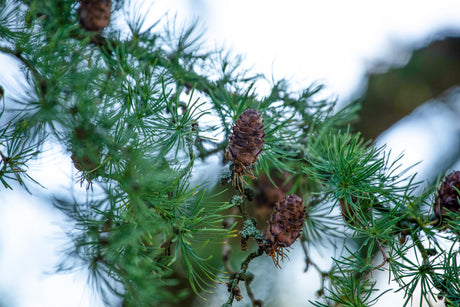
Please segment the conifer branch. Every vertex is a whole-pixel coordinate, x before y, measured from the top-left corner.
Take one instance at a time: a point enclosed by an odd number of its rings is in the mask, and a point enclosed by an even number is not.
[[[87,182],[87,192],[55,200],[55,206],[67,215],[73,224],[68,232],[73,244],[67,251],[70,261],[63,262],[58,269],[63,271],[80,267],[89,268],[90,281],[105,299],[108,292],[121,297],[124,305],[174,304],[192,294],[201,297],[222,280],[229,277],[227,306],[242,298],[240,284],[243,280],[252,306],[263,306],[250,286],[259,279],[247,271],[251,261],[265,253],[273,257],[276,267],[286,251],[300,235],[307,269],[313,267],[320,275],[321,281],[318,293],[323,302],[314,302],[315,307],[333,303],[346,306],[368,306],[387,291],[377,291],[371,272],[380,270],[395,278],[408,303],[418,285],[422,290],[421,300],[444,299],[447,304],[460,305],[457,253],[453,248],[458,242],[460,207],[460,172],[452,172],[435,186],[421,193],[409,170],[400,170],[400,156],[392,161],[386,149],[365,141],[349,125],[357,116],[359,104],[355,103],[337,111],[335,100],[317,98],[323,87],[315,83],[296,93],[286,80],[274,81],[268,96],[257,95],[257,85],[265,77],[240,68],[241,58],[222,51],[205,51],[196,32],[198,21],[180,30],[174,18],[163,31],[156,31],[156,23],[147,27],[145,13],[138,11],[128,16],[129,34],[124,36],[114,23],[108,28],[112,12],[122,9],[123,1],[0,0],[0,53],[12,56],[23,71],[29,87],[23,90],[6,84],[0,85],[0,100],[8,104],[0,113],[3,125],[0,134],[0,181],[5,188],[13,189],[12,180],[26,188],[27,169],[32,158],[39,156],[43,143],[50,139],[63,147],[82,183]],[[205,182],[199,175],[199,165],[220,155],[231,161],[231,175],[222,176],[224,181],[232,180],[236,191],[229,203],[227,190]],[[344,240],[344,248],[329,271],[323,271],[310,257],[309,250],[320,244],[335,244],[337,239]],[[230,265],[233,245],[228,239],[236,236],[236,209],[241,217],[241,249],[246,250],[252,237],[258,245],[257,250],[249,253],[235,273]],[[258,206],[274,207],[263,234],[257,229],[250,194],[255,191]],[[261,183],[255,180],[260,174],[267,177],[275,199],[269,200]],[[218,256],[209,244],[223,243],[222,254]],[[442,250],[439,238],[453,245],[449,251]],[[382,263],[372,264],[379,252],[383,258]],[[418,256],[414,262],[408,255],[412,250]],[[179,268],[185,274],[174,274]]]
[[[241,265],[239,272],[235,274],[234,275],[230,280],[227,285],[228,286],[228,290],[230,293],[229,297],[226,303],[221,306],[223,307],[227,307],[232,306],[233,302],[236,297],[238,293],[235,289],[238,285],[240,281],[246,281],[247,277],[247,276],[246,272],[248,268],[251,261],[256,258],[262,255],[264,251],[265,250],[261,247],[260,246],[257,250],[248,255]]]

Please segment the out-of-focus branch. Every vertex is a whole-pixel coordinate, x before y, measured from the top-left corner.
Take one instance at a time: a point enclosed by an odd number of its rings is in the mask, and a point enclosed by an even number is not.
[[[238,287],[240,281],[246,281],[248,277],[246,273],[250,263],[253,259],[258,257],[262,255],[264,251],[264,248],[260,247],[257,250],[248,255],[248,256],[242,264],[238,273],[233,275],[231,279],[228,284],[228,289],[230,293],[229,297],[226,303],[221,306],[226,307],[232,306],[234,299],[240,300],[242,299],[241,294]]]

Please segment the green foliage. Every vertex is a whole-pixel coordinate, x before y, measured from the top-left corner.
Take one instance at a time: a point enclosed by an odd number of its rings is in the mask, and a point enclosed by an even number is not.
[[[441,298],[453,307],[459,304],[458,255],[457,251],[458,217],[450,217],[442,232],[430,211],[430,199],[435,189],[418,190],[420,183],[399,166],[401,156],[393,160],[384,148],[363,140],[349,125],[356,120],[359,104],[353,104],[338,110],[335,101],[320,98],[322,86],[315,84],[293,93],[287,80],[274,81],[268,94],[258,93],[257,88],[265,78],[240,68],[243,59],[221,50],[204,50],[197,33],[198,21],[187,27],[179,27],[175,19],[169,20],[164,29],[159,29],[159,22],[148,26],[146,15],[135,9],[126,14],[129,33],[124,33],[113,24],[101,33],[88,32],[78,24],[77,2],[68,0],[0,1],[0,53],[9,55],[23,71],[26,83],[20,90],[1,84],[0,99],[4,107],[0,115],[0,180],[4,188],[13,188],[14,180],[26,189],[27,166],[41,151],[45,142],[60,143],[70,157],[79,177],[76,181],[86,184],[86,192],[56,197],[54,203],[72,221],[68,233],[73,243],[64,251],[68,256],[57,269],[63,271],[84,267],[89,271],[91,283],[110,304],[110,293],[120,296],[126,306],[173,305],[195,293],[201,297],[218,283],[226,282],[230,293],[226,307],[241,296],[239,283],[244,282],[253,305],[259,304],[249,287],[254,276],[247,271],[251,261],[267,252],[267,241],[248,208],[253,194],[259,193],[256,181],[248,177],[242,191],[202,180],[199,168],[209,157],[223,157],[235,120],[248,108],[258,109],[264,118],[265,135],[263,151],[254,167],[256,176],[266,174],[277,188],[274,178],[282,176],[289,194],[296,193],[305,200],[307,216],[301,242],[306,254],[306,263],[320,272],[322,280],[321,296],[314,306],[371,306],[384,293],[374,287],[373,271],[383,270],[399,284],[399,291],[404,291],[407,305],[417,286],[422,287],[422,300]],[[245,251],[248,239],[253,238],[259,248],[249,254],[235,273],[228,264],[230,238],[240,236]],[[344,251],[338,252],[331,271],[323,272],[309,259],[308,250],[326,243]],[[125,7],[124,1],[115,1],[112,10],[118,11]],[[449,251],[443,250],[440,240],[447,240],[452,247]],[[376,255],[382,255],[383,261],[375,266]],[[234,176],[226,174],[224,181]]]
[[[332,290],[328,296],[326,296],[326,300],[339,306],[350,307],[365,307],[374,305],[383,294],[388,291],[388,290],[373,298],[373,293],[380,291],[374,287],[376,283],[372,283],[367,280],[362,279],[352,270],[347,270],[342,268],[343,263],[338,262],[338,274],[331,275]],[[309,302],[318,307],[324,307],[331,306],[330,304],[326,304],[319,302]]]
[[[234,236],[233,226],[228,229],[222,229],[222,225],[224,218],[222,212],[231,207],[233,205],[215,204],[212,206],[208,205],[205,207],[199,205],[205,194],[202,193],[200,199],[196,200],[196,204],[177,211],[174,217],[176,225],[174,229],[175,237],[170,242],[177,242],[173,260],[177,259],[179,251],[181,253],[188,275],[189,280],[193,290],[197,293],[200,291],[207,291],[206,287],[215,287],[208,281],[221,281],[221,278],[215,273],[219,270],[210,265],[206,261],[211,259],[212,255],[206,258],[200,257],[193,248],[198,244],[205,246],[213,240],[219,240]]]
[[[12,123],[10,120],[7,124],[0,128],[0,155],[1,159],[0,164],[0,180],[4,187],[11,189],[10,181],[15,181],[29,192],[24,179],[37,183],[36,181],[27,174],[27,164],[31,159],[39,154],[39,150],[36,148],[40,145],[27,134],[27,122],[24,121]],[[4,114],[4,111],[2,110],[0,117]]]

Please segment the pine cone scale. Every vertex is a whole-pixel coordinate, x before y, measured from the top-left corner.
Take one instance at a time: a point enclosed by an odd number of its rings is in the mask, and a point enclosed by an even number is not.
[[[437,218],[442,222],[443,219],[448,219],[448,212],[455,213],[460,210],[460,205],[458,199],[460,196],[458,192],[460,189],[460,171],[454,171],[445,177],[443,181],[438,190],[437,194],[435,198],[434,208],[434,212]]]

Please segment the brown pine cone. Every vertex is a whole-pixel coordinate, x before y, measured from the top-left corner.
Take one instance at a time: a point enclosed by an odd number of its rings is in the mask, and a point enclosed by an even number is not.
[[[271,177],[269,179],[268,175],[264,174],[259,177],[255,183],[255,204],[257,209],[267,209],[272,210],[275,206],[277,202],[282,200],[286,194],[293,186],[292,181],[289,180],[290,173],[284,171],[283,173],[275,172],[271,173]]]
[[[102,32],[105,27],[109,24],[110,20],[112,3],[111,0],[80,0],[80,5],[77,11],[79,17],[79,21],[82,27],[88,31]]]
[[[235,176],[240,176],[247,175],[252,176],[251,168],[256,161],[258,157],[262,152],[262,148],[265,142],[264,140],[265,136],[263,119],[259,111],[249,108],[242,113],[236,121],[233,130],[228,147],[226,149],[225,157],[234,163],[234,170]]]
[[[269,242],[268,247],[266,250],[267,254],[273,258],[276,266],[279,266],[278,262],[281,256],[281,260],[285,256],[283,249],[292,245],[301,234],[306,216],[306,209],[304,205],[304,201],[298,196],[293,194],[285,196],[283,200],[276,203],[274,211],[270,217],[268,228],[265,233],[265,237]]]
[[[434,212],[436,216],[440,221],[441,225],[443,219],[448,219],[447,213],[450,212],[455,213],[460,210],[460,205],[458,199],[460,196],[457,190],[460,190],[460,171],[454,171],[445,177],[442,183],[438,189],[437,194],[435,198],[434,208]]]
[[[86,180],[91,184],[91,180],[97,177],[96,171],[101,165],[103,147],[99,136],[96,132],[96,127],[90,123],[85,124],[87,125],[75,127],[71,136],[71,158],[76,169],[82,172],[81,181]]]

